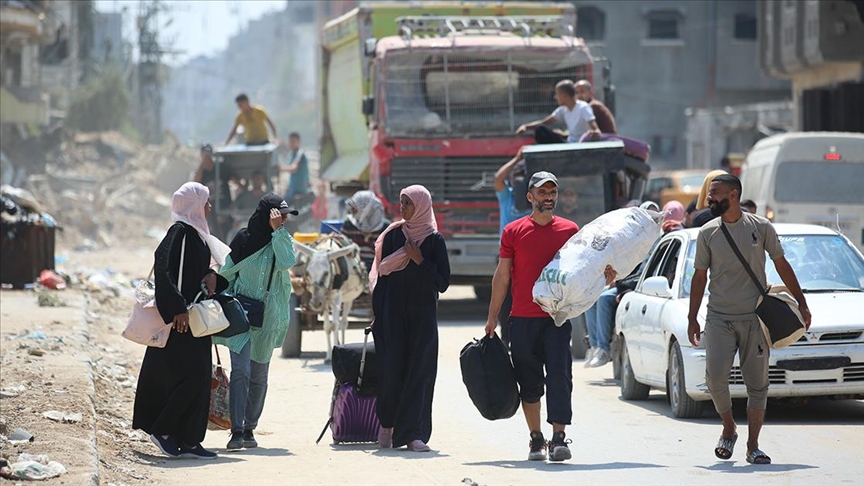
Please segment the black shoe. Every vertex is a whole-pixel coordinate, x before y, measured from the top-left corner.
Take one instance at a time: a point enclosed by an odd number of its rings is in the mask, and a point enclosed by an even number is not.
[[[253,430],[244,430],[242,437],[242,441],[243,447],[249,449],[258,447],[258,444],[254,436]]]
[[[570,439],[566,439],[563,431],[553,433],[553,439],[549,441],[547,446],[550,461],[558,462],[571,459],[572,455],[567,444],[573,443]]]
[[[181,458],[188,459],[197,459],[210,460],[215,459],[219,456],[216,453],[205,449],[199,443],[196,447],[192,448],[180,448],[179,450]]]
[[[151,434],[150,438],[153,443],[158,447],[161,452],[167,456],[172,458],[176,458],[180,457],[179,449],[174,440],[169,437],[163,437],[155,434]]]
[[[531,439],[529,443],[530,449],[528,459],[530,461],[541,461],[546,459],[546,453],[547,445],[542,432],[536,431],[530,434]]]
[[[237,451],[242,449],[244,445],[243,434],[242,432],[232,432],[231,438],[228,443],[226,447],[227,451]]]

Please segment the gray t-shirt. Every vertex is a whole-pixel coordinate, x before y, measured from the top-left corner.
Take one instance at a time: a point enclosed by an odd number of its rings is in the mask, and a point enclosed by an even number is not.
[[[756,319],[755,311],[760,293],[742,264],[736,256],[720,227],[721,218],[718,217],[704,225],[699,232],[695,260],[695,268],[701,270],[710,270],[708,307],[708,317],[729,320]],[[738,222],[725,224],[742,254],[750,265],[763,287],[766,286],[765,251],[772,260],[783,256],[784,252],[773,225],[763,217],[744,212]]]

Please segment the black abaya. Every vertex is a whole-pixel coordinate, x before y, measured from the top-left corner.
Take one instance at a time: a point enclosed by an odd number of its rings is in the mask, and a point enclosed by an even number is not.
[[[172,329],[165,348],[147,347],[139,376],[134,405],[133,428],[140,429],[150,434],[171,436],[179,445],[195,446],[204,440],[208,421],[211,377],[211,337],[195,338],[190,331],[179,333]],[[172,322],[175,315],[186,312],[186,303],[191,303],[199,291],[202,278],[210,271],[211,253],[194,228],[181,223],[175,223],[156,250],[154,272],[156,305],[165,322]],[[182,242],[185,235],[186,240],[182,292],[177,289]],[[228,281],[217,274],[217,293],[227,289]]]
[[[379,377],[377,411],[382,427],[393,427],[393,447],[400,447],[418,439],[428,443],[432,430],[432,403],[437,370],[438,345],[437,314],[438,295],[448,289],[450,276],[450,268],[445,241],[438,232],[425,239],[420,247],[424,260],[419,266],[410,260],[405,269],[379,278],[373,294],[373,309],[375,314],[374,335]],[[382,247],[382,259],[405,245],[403,231],[395,230],[385,236]]]

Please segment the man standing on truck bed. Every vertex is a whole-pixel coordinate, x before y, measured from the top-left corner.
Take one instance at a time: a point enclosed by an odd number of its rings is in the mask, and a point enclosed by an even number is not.
[[[606,105],[598,100],[593,98],[593,88],[590,82],[586,80],[580,80],[575,84],[576,98],[587,103],[588,103],[592,110],[598,126],[601,132],[607,134],[617,134],[617,129],[614,117]]]
[[[545,144],[571,142],[578,142],[581,136],[586,132],[590,132],[592,140],[598,138],[601,132],[592,109],[589,104],[576,98],[576,91],[572,80],[562,80],[555,85],[555,98],[560,106],[544,119],[521,125],[516,132],[517,136],[529,130],[535,130],[535,141],[539,144]],[[561,132],[551,130],[548,126],[557,121],[566,124],[569,133],[565,136]]]
[[[227,146],[236,134],[237,128],[242,125],[244,129],[244,139],[246,145],[264,145],[269,143],[268,132],[265,123],[270,126],[274,140],[278,139],[276,128],[263,107],[251,104],[248,97],[245,93],[241,93],[234,99],[240,111],[236,115],[235,121],[230,133],[225,142]]]

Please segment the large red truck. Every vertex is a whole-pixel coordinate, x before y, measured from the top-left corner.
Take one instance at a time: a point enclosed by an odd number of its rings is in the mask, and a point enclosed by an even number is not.
[[[574,35],[575,10],[572,4],[507,2],[475,4],[460,2],[421,2],[415,3],[366,4],[324,26],[322,68],[323,136],[321,146],[322,177],[346,193],[369,186],[388,204],[391,214],[398,211],[399,189],[412,184],[424,184],[432,193],[439,229],[447,239],[454,284],[474,285],[479,297],[488,292],[498,253],[499,212],[493,184],[495,171],[532,139],[514,134],[521,124],[547,116],[555,109],[554,85],[562,79],[594,81],[594,61],[585,43]]]

